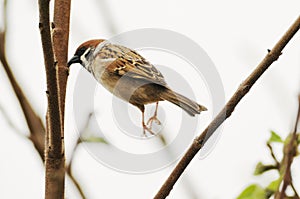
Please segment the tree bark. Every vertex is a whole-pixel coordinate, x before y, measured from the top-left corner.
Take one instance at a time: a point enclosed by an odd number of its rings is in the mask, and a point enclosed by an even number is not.
[[[57,199],[64,198],[65,168],[64,141],[64,106],[66,86],[68,74],[66,68],[67,58],[70,6],[70,0],[55,0],[54,19],[54,23],[52,23],[53,33],[53,44],[50,30],[49,9],[49,0],[39,0],[40,22],[39,24],[43,50],[47,82],[47,87],[48,107],[46,119],[47,123],[45,155],[45,199]]]
[[[268,53],[262,61],[243,83],[241,84],[237,90],[229,100],[225,106],[220,112],[207,127],[200,136],[196,137],[192,144],[179,162],[174,169],[168,178],[162,186],[154,198],[157,199],[163,199],[167,197],[173,188],[174,185],[187,167],[194,157],[221,124],[229,117],[230,117],[235,108],[240,101],[249,91],[254,84],[269,67],[272,63],[278,59],[283,49],[300,28],[300,15],[297,19],[289,29],[273,48],[272,50],[268,50]]]

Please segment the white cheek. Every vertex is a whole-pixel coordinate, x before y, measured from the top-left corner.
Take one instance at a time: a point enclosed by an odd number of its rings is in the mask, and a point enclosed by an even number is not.
[[[89,62],[89,60],[88,60],[90,56],[88,56],[88,52],[89,54],[91,50],[91,48],[88,48],[82,55],[80,58],[81,62],[82,60],[82,65],[86,68],[88,68]]]
[[[86,69],[88,67],[89,63],[85,56],[85,54],[83,54],[80,58],[82,62],[82,64]]]

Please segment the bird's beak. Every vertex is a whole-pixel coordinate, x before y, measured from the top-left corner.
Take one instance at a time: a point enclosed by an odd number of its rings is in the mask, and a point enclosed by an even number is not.
[[[67,64],[68,68],[69,67],[74,63],[80,63],[81,61],[79,57],[80,56],[74,55],[69,61]]]

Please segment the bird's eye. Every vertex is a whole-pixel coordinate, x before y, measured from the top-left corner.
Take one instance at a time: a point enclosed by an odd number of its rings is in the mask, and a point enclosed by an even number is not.
[[[79,56],[79,57],[84,54],[87,49],[86,47],[81,47],[83,48],[79,48],[75,53],[75,55]]]

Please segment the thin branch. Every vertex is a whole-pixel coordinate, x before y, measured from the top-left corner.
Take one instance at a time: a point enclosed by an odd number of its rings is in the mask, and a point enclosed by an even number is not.
[[[6,56],[6,49],[5,47],[6,41],[7,21],[4,21],[4,28],[0,33],[0,60],[5,71],[20,105],[26,120],[28,127],[30,131],[30,137],[29,137],[32,141],[40,156],[44,161],[44,143],[45,129],[40,118],[35,112],[29,102],[18,83],[15,78],[8,63]],[[3,11],[4,15],[3,20],[7,20],[7,15],[6,17],[7,12],[6,1],[4,1]]]
[[[300,93],[298,96],[298,109],[297,118],[295,123],[294,134],[298,134],[296,133],[299,126],[300,116]],[[298,193],[294,186],[293,182],[290,183],[292,184],[290,184],[295,194],[295,195],[297,198],[298,199],[300,198]]]
[[[186,194],[186,197],[189,198],[193,199],[200,198],[199,194],[197,194],[190,180],[189,176],[185,176],[185,178],[183,178],[181,183],[184,190]],[[160,141],[163,146],[167,146],[167,141],[163,133],[162,132],[155,136],[157,136],[158,137]],[[174,154],[173,155],[171,150],[167,150],[168,156],[172,158]],[[199,193],[199,190],[198,191]]]
[[[72,171],[70,169],[68,172],[70,178],[76,187],[82,199],[86,199],[86,197],[79,183],[73,175]]]
[[[80,135],[77,139],[75,146],[73,149],[68,166],[67,165],[66,170],[69,175],[69,176],[74,183],[74,184],[77,188],[82,198],[82,199],[86,199],[85,195],[79,184],[73,175],[72,168],[73,164],[73,160],[78,147],[82,141],[80,137]],[[81,132],[83,132],[87,130],[89,123],[93,114],[94,113],[90,113],[84,126],[83,130]],[[81,134],[83,133],[79,133]]]
[[[293,133],[294,134],[298,133],[297,132],[298,126],[300,119],[300,95],[299,93],[298,100],[298,110],[296,119],[294,128]]]
[[[6,59],[5,52],[5,47],[2,45],[6,42],[2,40],[5,38],[0,32],[0,60],[8,77],[8,78],[17,97],[25,117],[28,127],[30,131],[30,139],[33,140],[33,143],[38,152],[44,161],[44,139],[45,129],[39,116],[38,117],[23,92],[16,80],[10,68]]]
[[[71,170],[72,163],[73,161],[74,155],[79,144],[82,143],[81,136],[80,136],[77,139],[75,146],[73,149],[73,152],[70,157],[69,163],[67,167],[68,172],[70,170]],[[90,113],[88,116],[87,120],[83,128],[80,133],[80,135],[81,135],[87,130],[92,116],[93,116],[93,113]]]
[[[154,198],[157,199],[163,199],[167,197],[172,189],[174,185],[194,157],[197,153],[203,146],[206,142],[213,134],[218,127],[231,115],[237,105],[244,96],[248,93],[250,89],[260,77],[269,67],[272,63],[278,59],[281,54],[281,52],[287,44],[300,28],[300,15],[285,34],[274,47],[265,57],[257,67],[250,75],[240,86],[230,99],[225,106],[221,111],[202,133],[200,136],[196,137],[192,144],[182,158],[178,163],[166,181],[158,192]]]
[[[75,146],[73,150],[72,154],[70,158],[70,161],[67,167],[66,166],[66,171],[68,174],[70,178],[76,187],[78,191],[81,196],[82,199],[86,199],[86,197],[79,183],[73,175],[72,169],[73,161],[74,156],[78,147],[81,142],[80,138],[78,138]]]
[[[284,156],[281,165],[280,172],[283,176],[283,183],[280,191],[277,191],[276,196],[275,194],[275,199],[283,199],[286,195],[286,190],[288,186],[292,184],[291,167],[292,164],[295,156],[296,156],[297,152],[297,140],[298,138],[297,133],[298,123],[300,115],[300,98],[299,96],[298,103],[298,110],[295,125],[294,129],[292,133],[288,144],[284,146]],[[298,195],[296,191],[295,193],[297,195]]]
[[[41,119],[36,115],[31,114],[34,113],[32,106],[25,100],[20,101],[21,99],[25,99],[26,98],[22,90],[20,89],[17,94],[18,100],[21,105],[21,107],[25,116],[28,115],[31,117],[25,117],[26,119],[27,124],[30,128],[30,137],[27,137],[30,139],[38,153],[43,162],[44,162],[44,145],[45,129]],[[86,198],[82,191],[81,187],[77,181],[67,169],[67,172],[70,177],[70,178],[78,190],[81,194],[82,198],[84,199]],[[15,128],[16,127],[8,117],[7,116],[8,123],[18,132],[20,132],[20,130]],[[13,83],[11,84],[17,86],[17,88],[20,88],[18,84],[17,83]],[[18,97],[19,95],[24,96],[20,98]],[[14,90],[16,90],[16,87],[13,87]],[[10,72],[10,67],[8,67],[8,68]],[[3,111],[2,113],[5,114]],[[3,116],[6,117],[5,115]]]
[[[0,31],[3,32],[5,36],[7,28],[7,0],[3,0],[3,17],[2,15],[3,19],[3,29]]]
[[[292,189],[293,190],[296,197],[294,198],[299,199],[299,195],[295,187],[294,186],[293,182],[291,182],[290,185]]]
[[[70,158],[70,161],[67,167],[66,166],[66,171],[68,174],[71,180],[72,180],[78,191],[81,196],[82,199],[86,199],[86,197],[79,183],[73,175],[72,169],[73,161],[74,157],[78,147],[81,142],[80,138],[78,138],[75,146],[73,150],[72,154]]]
[[[270,152],[271,155],[276,164],[276,166],[279,170],[280,164],[280,163],[276,157],[274,153],[273,148],[269,142],[267,142],[267,147],[269,148]]]

